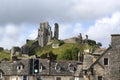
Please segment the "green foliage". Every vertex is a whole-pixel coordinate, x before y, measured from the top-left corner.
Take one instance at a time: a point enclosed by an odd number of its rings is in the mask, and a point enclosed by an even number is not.
[[[78,59],[77,55],[78,57],[78,53],[79,49],[77,48],[74,48],[70,49],[66,49],[63,53],[58,55],[57,60],[77,60]]]
[[[5,51],[1,51],[0,54],[0,60],[5,58],[10,59],[10,53],[8,53],[8,52],[4,50]]]
[[[52,49],[51,45],[46,45],[48,46],[40,47],[35,48],[36,55],[40,55],[48,53],[51,51],[52,51]]]
[[[56,54],[55,54],[51,51],[48,53],[43,54],[39,57],[43,59],[49,58],[48,57],[49,55],[50,59],[55,60],[56,60],[57,56]]]
[[[53,39],[52,44],[59,44],[60,46],[64,44],[64,41],[60,40],[54,40]]]
[[[92,46],[96,45],[96,41],[92,40],[88,40],[89,44],[90,45]]]
[[[26,42],[25,46],[29,46],[29,47],[36,41],[34,40],[27,40],[27,44]]]
[[[60,46],[64,44],[64,41],[61,40],[59,46],[60,44]]]
[[[71,56],[72,54],[72,60],[78,60],[78,55],[79,49],[77,48],[73,48],[72,51]]]
[[[102,45],[102,43],[98,42],[96,45],[96,47],[100,48]]]
[[[78,50],[79,51],[82,53],[83,53],[85,49],[90,49],[94,46],[87,45],[83,43],[64,43],[58,48],[53,48],[51,47],[53,46],[49,45],[42,47],[38,47],[33,50],[36,52],[36,56],[37,55],[44,59],[47,58],[47,54],[51,52],[55,55],[59,55],[57,56],[57,60],[77,60],[78,56],[77,58],[78,54]]]

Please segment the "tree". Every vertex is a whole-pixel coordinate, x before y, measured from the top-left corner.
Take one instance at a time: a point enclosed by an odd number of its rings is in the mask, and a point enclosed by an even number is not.
[[[99,42],[95,45],[99,48],[102,46],[102,43]]]
[[[72,60],[78,60],[78,55],[79,49],[77,48],[73,48],[72,51]]]

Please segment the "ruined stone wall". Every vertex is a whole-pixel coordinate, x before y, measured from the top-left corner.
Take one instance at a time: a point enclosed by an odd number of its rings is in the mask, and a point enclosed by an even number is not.
[[[81,40],[77,37],[72,37],[74,38],[66,39],[63,41],[66,43],[76,43],[80,41]]]
[[[43,22],[45,23],[40,23],[40,29],[38,31],[38,42],[41,47],[45,46],[46,44],[50,42],[52,38],[52,34],[51,27],[50,27],[48,22]]]
[[[59,36],[59,26],[56,22],[55,24],[54,31],[54,38],[58,40]]]

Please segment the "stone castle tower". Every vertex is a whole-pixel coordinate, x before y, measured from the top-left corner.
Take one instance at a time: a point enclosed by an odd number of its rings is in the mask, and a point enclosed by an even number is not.
[[[51,28],[48,22],[43,22],[45,23],[40,23],[40,29],[38,31],[38,42],[41,47],[45,46],[45,45],[51,41],[52,37],[52,33]]]
[[[55,24],[54,31],[54,39],[57,39],[58,41],[59,33],[59,26],[56,22]]]
[[[42,22],[44,23],[40,23],[40,29],[38,29],[38,42],[39,46],[43,47],[44,46],[50,43],[52,39],[55,39],[53,38],[57,39],[58,41],[58,39],[59,33],[58,35],[59,31],[58,27],[59,29],[59,27],[57,23],[55,23],[55,26],[54,37],[52,35],[52,31],[50,26],[48,22]]]

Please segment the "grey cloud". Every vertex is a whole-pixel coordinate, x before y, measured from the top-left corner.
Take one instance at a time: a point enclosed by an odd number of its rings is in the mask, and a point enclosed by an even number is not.
[[[42,21],[58,19],[58,20],[61,19],[67,10],[67,8],[70,6],[65,3],[62,4],[61,1],[57,0],[4,0],[0,2],[0,11],[1,9],[0,13],[1,11],[0,16],[0,23],[6,23],[10,22],[15,23],[24,23],[22,22],[26,23],[26,22],[30,23],[30,22],[32,23]]]
[[[118,0],[105,0],[107,1],[101,0],[102,1],[96,0],[91,1],[87,0],[1,0],[0,3],[0,24],[13,23],[37,23],[37,24],[42,21],[55,21],[64,22],[81,21],[88,21],[93,20],[102,16],[103,18],[103,16],[112,14],[115,11],[119,11],[120,9],[120,2]],[[112,2],[114,1],[114,3]]]

